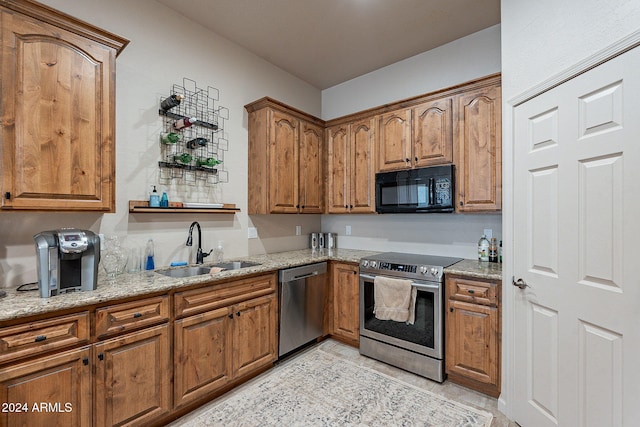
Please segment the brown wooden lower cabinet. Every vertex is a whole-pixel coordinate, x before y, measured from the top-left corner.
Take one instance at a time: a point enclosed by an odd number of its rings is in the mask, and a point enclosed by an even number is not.
[[[454,276],[446,276],[446,345],[445,356],[446,370],[449,380],[496,397],[500,395],[501,379],[501,311],[500,307],[501,281],[490,281]]]
[[[333,320],[331,330],[331,334],[342,341],[357,346],[359,341],[359,268],[357,265],[338,263],[332,263],[331,270],[333,311]]]
[[[86,307],[84,311],[73,314],[55,314],[20,324],[0,328],[0,405],[14,405],[0,407],[0,426],[56,427],[117,426],[145,426],[162,425],[206,400],[265,369],[277,360],[278,329],[277,272],[258,276],[210,284],[173,294],[141,298],[105,306]],[[90,336],[89,325],[93,315],[93,332]]]
[[[176,321],[175,328],[174,372],[175,376],[175,405],[180,406],[206,396],[218,390],[234,379],[239,378],[270,364],[277,359],[276,323],[277,319],[277,300],[275,294],[253,299],[228,307],[213,310]]]
[[[95,363],[95,426],[142,425],[171,411],[171,378],[169,325],[162,325],[118,337],[95,345],[94,353]]]
[[[201,398],[228,384],[232,375],[229,351],[231,347],[230,318],[230,308],[226,307],[189,317],[176,321],[174,336],[174,402],[176,407]]]
[[[91,383],[90,348],[84,347],[55,355],[46,356],[30,361],[0,368],[0,426],[21,426],[82,427],[91,425],[92,405]]]

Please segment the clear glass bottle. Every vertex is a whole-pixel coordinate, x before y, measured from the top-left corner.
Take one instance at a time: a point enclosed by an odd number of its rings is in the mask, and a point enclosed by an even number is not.
[[[478,243],[478,260],[481,261],[489,261],[489,242],[484,234],[482,236]]]
[[[219,263],[223,262],[224,258],[223,240],[218,240],[218,245],[215,250],[215,260],[218,264]]]

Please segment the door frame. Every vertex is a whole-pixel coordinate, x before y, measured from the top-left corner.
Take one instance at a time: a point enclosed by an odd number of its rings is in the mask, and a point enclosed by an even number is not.
[[[574,78],[640,45],[640,29],[626,37],[595,53],[570,67],[535,86],[508,100],[503,99],[502,115],[503,113],[502,130],[503,138],[509,138],[502,143],[503,169],[503,176],[511,179],[503,179],[503,205],[502,210],[503,252],[505,256],[502,271],[503,295],[502,318],[502,392],[498,400],[498,409],[509,418],[513,419],[515,391],[514,371],[523,367],[515,359],[514,337],[517,331],[514,329],[516,288],[512,284],[512,279],[514,275],[514,194],[513,181],[515,177],[513,165],[515,160],[514,149],[514,111],[517,106]]]

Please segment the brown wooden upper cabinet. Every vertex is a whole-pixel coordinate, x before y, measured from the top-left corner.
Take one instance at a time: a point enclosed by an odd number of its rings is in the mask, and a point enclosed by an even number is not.
[[[380,172],[415,168],[443,164],[449,164],[453,162],[453,112],[452,97],[423,102],[413,107],[387,113],[380,116],[378,145],[379,167]]]
[[[457,160],[456,158],[458,199],[456,210],[460,212],[488,212],[501,210],[501,191],[502,187],[501,174],[502,161],[501,138],[501,89],[498,83],[487,87],[463,93],[457,97],[458,111]]]
[[[0,1],[2,73],[2,161],[2,209],[115,211],[115,58],[127,44],[127,40],[35,2],[23,0]]]
[[[371,117],[348,123],[333,126],[327,129],[328,167],[327,177],[328,189],[328,213],[375,213],[375,118]]]
[[[324,164],[323,147],[324,135],[323,122],[269,98],[264,98],[244,107],[249,111],[249,169],[248,173],[249,191],[248,214],[289,213],[324,213]]]
[[[375,213],[375,173],[449,164],[454,164],[456,169],[456,212],[495,212],[501,210],[501,103],[500,74],[495,74],[438,91],[334,119],[325,122],[270,98],[264,98],[246,106],[249,116],[249,214],[283,213]]]

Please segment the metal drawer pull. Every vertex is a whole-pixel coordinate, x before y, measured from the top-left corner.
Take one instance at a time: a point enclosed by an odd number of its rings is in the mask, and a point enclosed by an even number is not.
[[[83,365],[86,365],[84,366],[88,365],[89,361],[88,357],[85,357],[82,359]]]
[[[35,338],[35,342],[39,342],[44,341],[48,338],[44,335],[40,335]]]
[[[474,290],[470,289],[466,291],[470,294],[474,294],[476,292]]]
[[[104,361],[104,355],[102,352],[98,354],[98,359],[102,361],[103,359]]]
[[[133,318],[137,318],[142,317],[142,314],[140,313],[134,313]]]

